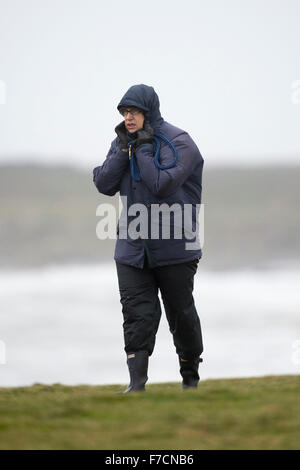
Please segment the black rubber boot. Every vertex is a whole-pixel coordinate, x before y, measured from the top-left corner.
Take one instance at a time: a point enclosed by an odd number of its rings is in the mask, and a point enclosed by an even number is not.
[[[147,351],[136,351],[138,352],[128,353],[127,356],[127,363],[129,371],[130,377],[130,382],[127,388],[123,393],[126,393],[138,391],[145,391],[145,383],[147,382],[148,378],[147,374],[148,370],[148,365],[149,355]]]
[[[198,358],[185,360],[185,359],[179,357],[180,373],[183,379],[182,382],[182,390],[186,389],[197,388],[200,378],[198,373],[199,363],[203,361],[203,359],[199,357]]]

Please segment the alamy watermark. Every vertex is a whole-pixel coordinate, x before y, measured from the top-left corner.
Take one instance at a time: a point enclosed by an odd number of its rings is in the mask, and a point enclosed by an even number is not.
[[[6,103],[6,85],[5,81],[1,80],[0,81],[0,105],[5,105]]]
[[[127,196],[120,196],[119,201],[119,211],[118,232],[116,228],[117,212],[114,205],[109,203],[99,204],[96,210],[96,215],[103,218],[97,223],[96,232],[97,236],[100,240],[117,238],[124,239],[130,238],[134,240],[139,239],[185,239],[185,250],[194,250],[201,249],[204,244],[204,204],[182,204],[175,202],[170,205],[166,203],[158,204],[154,203],[150,204],[135,203],[128,206],[127,201]]]
[[[291,102],[294,104],[300,104],[300,80],[294,80],[291,84]]]
[[[2,365],[6,364],[6,346],[4,341],[2,340],[0,340],[0,365]]]
[[[292,344],[293,352],[291,356],[291,360],[294,365],[299,365],[300,363],[300,340],[295,340]]]

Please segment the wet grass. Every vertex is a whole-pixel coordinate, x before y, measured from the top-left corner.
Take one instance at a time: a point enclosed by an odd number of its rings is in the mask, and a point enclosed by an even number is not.
[[[300,443],[300,376],[269,376],[256,378],[209,380],[202,381],[198,390],[181,391],[180,383],[149,384],[146,393],[119,395],[115,393],[124,389],[122,385],[100,386],[65,386],[60,384],[48,385],[36,384],[30,387],[6,388],[0,389],[0,449],[180,449],[300,449]]]

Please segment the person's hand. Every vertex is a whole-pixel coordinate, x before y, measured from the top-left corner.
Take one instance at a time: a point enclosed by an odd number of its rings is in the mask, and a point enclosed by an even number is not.
[[[125,122],[123,121],[115,127],[115,131],[119,139],[117,143],[117,144],[121,151],[128,152],[127,144],[127,140]]]
[[[135,149],[136,148],[141,145],[147,143],[153,144],[153,129],[150,124],[146,121],[145,121],[143,129],[137,131],[137,138],[134,144]]]

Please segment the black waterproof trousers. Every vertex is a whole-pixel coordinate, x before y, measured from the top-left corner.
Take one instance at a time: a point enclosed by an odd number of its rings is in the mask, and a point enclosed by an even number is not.
[[[193,359],[199,357],[203,351],[202,336],[200,321],[195,306],[193,297],[194,277],[198,267],[199,259],[179,264],[149,268],[145,255],[145,265],[142,269],[116,262],[120,295],[120,301],[122,305],[125,348],[126,354],[144,349],[151,355],[154,348],[156,335],[161,317],[161,307],[158,295],[158,289],[162,298],[170,330],[177,353],[182,359]]]

